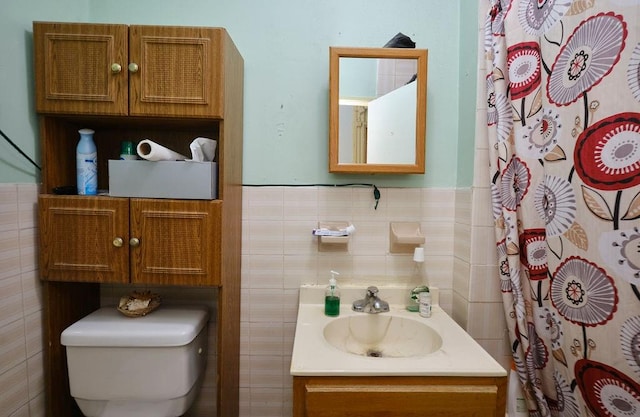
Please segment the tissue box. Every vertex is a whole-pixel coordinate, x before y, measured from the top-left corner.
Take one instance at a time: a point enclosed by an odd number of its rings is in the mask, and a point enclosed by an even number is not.
[[[217,199],[217,162],[157,161],[135,160],[108,160],[109,176],[109,195],[119,197],[165,198],[178,199]]]

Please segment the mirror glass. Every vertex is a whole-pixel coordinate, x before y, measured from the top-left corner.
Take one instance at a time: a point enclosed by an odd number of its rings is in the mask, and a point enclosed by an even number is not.
[[[403,48],[343,48],[331,47],[330,52],[330,110],[329,171],[338,173],[425,173],[426,99],[427,81],[427,50]]]

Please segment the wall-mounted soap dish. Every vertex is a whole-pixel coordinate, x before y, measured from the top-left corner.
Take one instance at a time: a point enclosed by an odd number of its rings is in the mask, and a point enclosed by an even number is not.
[[[347,251],[350,235],[356,229],[347,222],[333,221],[335,222],[318,222],[318,229],[314,230],[314,234],[318,236],[318,245],[319,251],[331,252],[342,251]],[[325,232],[328,234],[321,234]]]
[[[391,222],[389,230],[390,242],[390,253],[413,253],[415,247],[419,246],[425,243],[425,237],[421,231],[420,223],[416,222]]]

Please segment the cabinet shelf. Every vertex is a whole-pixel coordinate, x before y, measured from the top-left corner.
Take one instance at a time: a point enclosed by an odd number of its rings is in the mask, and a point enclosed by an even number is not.
[[[217,148],[217,154],[224,153],[226,144],[219,140],[220,122],[201,120],[195,124],[172,120],[144,120],[137,118],[133,120],[126,118],[102,120],[88,117],[62,117],[50,116],[40,116],[40,133],[48,138],[42,141],[43,165],[43,192],[51,193],[53,188],[68,185],[75,185],[76,178],[75,157],[75,147],[79,138],[78,129],[89,127],[95,131],[94,138],[98,155],[98,189],[107,189],[109,184],[108,173],[108,159],[119,159],[121,141],[127,140],[136,143],[143,139],[150,139],[185,155],[190,155],[189,143],[197,137],[206,137],[217,140],[221,144]],[[222,198],[223,186],[219,183],[218,188],[221,192],[218,198]],[[49,156],[53,161],[46,161]]]

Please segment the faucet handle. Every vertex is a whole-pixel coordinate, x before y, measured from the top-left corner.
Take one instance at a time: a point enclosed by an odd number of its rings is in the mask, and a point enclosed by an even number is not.
[[[367,295],[373,297],[375,297],[377,294],[379,290],[378,289],[376,286],[369,286],[367,289]]]

